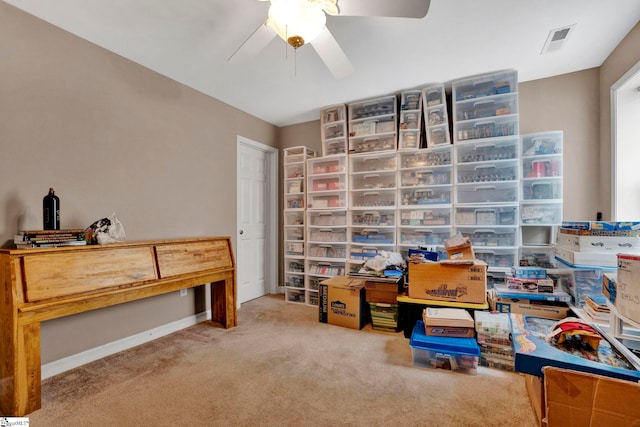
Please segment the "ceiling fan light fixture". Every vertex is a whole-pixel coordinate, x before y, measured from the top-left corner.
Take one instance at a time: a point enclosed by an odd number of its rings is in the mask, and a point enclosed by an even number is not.
[[[323,2],[304,0],[270,0],[271,4],[268,14],[269,18],[267,24],[273,27],[278,36],[294,47],[294,49],[310,42],[319,35],[326,25],[326,16],[323,9]]]

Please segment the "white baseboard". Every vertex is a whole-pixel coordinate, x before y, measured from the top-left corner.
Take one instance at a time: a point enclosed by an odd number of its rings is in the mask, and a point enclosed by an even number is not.
[[[46,364],[41,366],[41,379],[48,378],[69,370],[119,352],[145,343],[204,321],[211,319],[211,310],[203,312],[148,330],[134,335],[99,346]]]

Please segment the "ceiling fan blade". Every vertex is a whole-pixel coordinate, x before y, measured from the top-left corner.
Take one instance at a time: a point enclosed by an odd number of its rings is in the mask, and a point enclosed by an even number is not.
[[[272,39],[276,37],[276,34],[272,27],[266,25],[266,23],[259,26],[236,50],[228,59],[228,62],[242,62],[251,59],[267,46]]]
[[[346,77],[354,71],[353,66],[340,46],[326,26],[319,35],[310,43],[316,51],[327,67],[331,71],[335,78],[340,79]]]
[[[339,16],[368,16],[391,17],[418,18],[422,18],[426,16],[430,6],[431,0],[338,0]]]

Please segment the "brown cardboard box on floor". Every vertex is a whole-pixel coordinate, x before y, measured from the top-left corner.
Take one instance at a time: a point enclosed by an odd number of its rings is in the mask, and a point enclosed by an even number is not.
[[[355,279],[344,276],[335,276],[321,282],[319,288],[319,321],[323,323],[327,323],[355,329],[360,329],[367,323],[364,280],[360,279]]]
[[[368,280],[365,282],[366,298],[367,302],[381,303],[396,304],[400,286],[398,281],[392,283],[390,282],[384,282],[372,280]]]
[[[546,405],[546,421],[548,426],[555,427],[579,427],[625,426],[640,425],[640,384],[632,382],[581,372],[551,367],[544,367],[543,371],[544,377],[544,389]]]
[[[446,260],[435,263],[409,263],[409,277],[408,294],[409,298],[440,300],[445,301],[473,303],[481,304],[486,303],[487,264],[479,260],[465,260],[453,261]]]
[[[543,379],[544,378],[528,374],[523,374],[524,376],[527,393],[538,422],[538,427],[543,427],[547,426],[545,418],[546,415],[545,410],[544,387]]]

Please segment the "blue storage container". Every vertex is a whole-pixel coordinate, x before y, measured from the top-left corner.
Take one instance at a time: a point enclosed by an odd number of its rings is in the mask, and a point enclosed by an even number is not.
[[[479,346],[474,338],[459,338],[432,336],[427,336],[425,332],[425,327],[422,320],[418,320],[415,325],[410,340],[410,344],[412,351],[413,366],[432,368],[440,368],[472,374],[476,374],[480,353]]]

